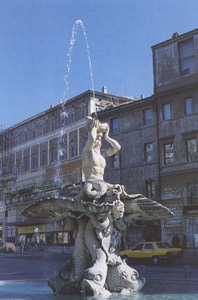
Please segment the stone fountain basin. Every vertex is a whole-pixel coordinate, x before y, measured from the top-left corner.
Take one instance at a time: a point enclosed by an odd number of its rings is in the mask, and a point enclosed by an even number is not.
[[[109,300],[157,300],[161,299],[166,300],[178,300],[182,299],[189,300],[197,300],[198,294],[198,287],[197,282],[189,282],[177,281],[171,282],[163,281],[153,282],[149,281],[143,288],[141,292],[136,292],[129,296],[127,295],[114,294],[110,296]],[[54,295],[49,287],[45,281],[33,281],[15,280],[6,281],[2,280],[4,281],[0,281],[0,299],[5,300],[9,300],[13,299],[18,300],[101,300],[104,298],[98,297],[90,297],[71,295]]]

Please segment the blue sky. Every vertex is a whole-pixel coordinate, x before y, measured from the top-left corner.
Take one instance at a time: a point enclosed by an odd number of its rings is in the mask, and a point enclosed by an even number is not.
[[[153,93],[153,71],[151,46],[171,38],[174,32],[182,34],[198,27],[198,0],[76,0],[0,0],[0,100],[1,104],[0,117],[0,126],[9,127],[49,108],[51,104],[58,104],[66,89],[64,79],[67,69],[68,59],[67,55],[73,26],[76,20],[81,19],[86,29],[90,49],[94,83],[95,90],[101,91],[103,85],[107,86],[109,93],[122,96],[133,96],[139,98],[142,93],[147,97]],[[71,70],[69,74],[69,89],[66,96],[68,99],[92,88],[86,45],[82,30],[79,26],[72,54]]]

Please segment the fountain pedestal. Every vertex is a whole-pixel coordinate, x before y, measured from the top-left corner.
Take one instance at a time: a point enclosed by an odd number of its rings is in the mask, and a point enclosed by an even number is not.
[[[139,278],[138,272],[127,265],[125,261],[121,259],[119,255],[120,241],[128,223],[134,222],[137,220],[153,220],[165,218],[172,216],[172,213],[164,206],[139,194],[133,195],[128,195],[125,191],[124,186],[110,184],[104,181],[103,177],[106,164],[105,157],[113,155],[120,150],[120,146],[118,142],[109,137],[109,127],[107,123],[101,123],[95,118],[88,117],[87,123],[89,131],[88,141],[84,148],[82,159],[82,169],[85,176],[85,182],[78,192],[75,187],[69,190],[65,189],[57,195],[49,195],[24,210],[23,215],[33,217],[49,217],[55,220],[71,220],[75,234],[75,249],[73,255],[73,261],[62,269],[56,272],[55,277],[47,280],[54,293],[71,294],[78,294],[82,293],[87,296],[101,296],[104,298],[108,298],[112,292],[127,294],[141,289],[145,282],[144,278]],[[102,141],[103,137],[110,145],[109,149],[101,150]],[[74,198],[73,194],[77,194]]]

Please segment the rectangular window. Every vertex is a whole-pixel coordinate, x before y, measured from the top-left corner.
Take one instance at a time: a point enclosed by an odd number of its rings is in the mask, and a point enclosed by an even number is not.
[[[170,165],[174,163],[174,147],[173,143],[169,143],[169,144],[164,145],[164,164],[166,165]]]
[[[171,115],[170,104],[164,104],[163,107],[163,120],[167,120],[171,119]]]
[[[193,38],[180,42],[178,45],[179,50],[180,68],[180,74],[181,76],[190,74],[195,73],[196,69],[195,64],[195,55]]]
[[[12,138],[11,136],[10,143],[10,147],[12,148],[14,144],[13,136]]]
[[[154,247],[152,243],[147,243],[146,245],[145,243],[144,250],[154,250]]]
[[[144,148],[145,152],[145,160],[146,162],[150,162],[153,161],[153,143],[149,143],[145,144],[145,150]]]
[[[58,235],[58,244],[68,244],[69,242],[69,237],[68,232],[59,232]]]
[[[85,106],[81,108],[81,119],[82,119],[86,118],[87,112],[87,107]]]
[[[75,112],[71,112],[70,115],[70,123],[74,123],[75,121]]]
[[[147,180],[146,183],[146,194],[148,198],[153,199],[155,198],[155,184],[154,180]]]
[[[186,99],[185,100],[185,114],[188,115],[193,113],[193,99],[192,98],[188,98]]]
[[[195,139],[189,139],[186,141],[187,145],[187,160],[190,161],[196,161],[198,157],[197,150],[198,150],[197,147],[197,140]]]
[[[114,118],[110,120],[110,129],[111,133],[118,133],[119,131],[119,125],[118,118]]]
[[[143,111],[143,119],[144,125],[148,125],[152,124],[152,110],[151,109],[147,109]]]
[[[113,162],[113,168],[119,168],[120,166],[120,158],[119,153],[117,153],[112,156]]]
[[[85,140],[81,140],[80,145],[80,152],[82,155],[84,147],[86,143],[86,141]]]

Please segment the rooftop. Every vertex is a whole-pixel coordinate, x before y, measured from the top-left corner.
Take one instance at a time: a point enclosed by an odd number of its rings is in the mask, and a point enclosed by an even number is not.
[[[155,45],[151,47],[153,50],[172,43],[175,42],[183,40],[193,36],[193,35],[198,34],[198,28],[197,28],[193,30],[183,34],[179,35],[178,33],[174,33],[171,39],[164,41]]]

